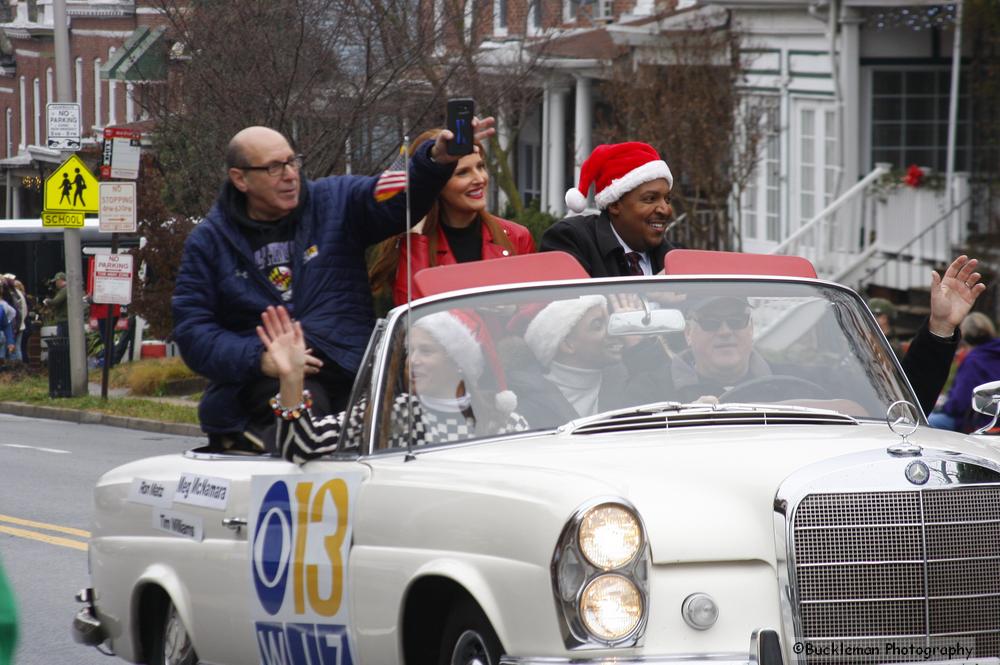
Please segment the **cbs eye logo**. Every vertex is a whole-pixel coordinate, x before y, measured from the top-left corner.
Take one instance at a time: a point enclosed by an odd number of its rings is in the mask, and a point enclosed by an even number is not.
[[[268,614],[275,615],[282,610],[290,584],[294,613],[305,614],[307,603],[310,610],[320,616],[336,616],[343,599],[345,563],[343,556],[343,545],[348,529],[349,491],[343,479],[330,479],[314,489],[315,483],[308,481],[294,483],[292,493],[286,481],[277,481],[267,491],[261,504],[251,547],[251,562],[254,585],[260,604]],[[307,552],[322,551],[322,561],[308,560]],[[309,547],[310,530],[313,538],[320,541],[320,548]],[[322,525],[327,528],[309,529],[310,525]]]

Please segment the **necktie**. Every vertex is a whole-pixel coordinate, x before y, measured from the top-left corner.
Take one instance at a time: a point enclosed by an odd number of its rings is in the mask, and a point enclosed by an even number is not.
[[[628,271],[630,275],[643,275],[644,273],[641,264],[641,255],[637,252],[628,252],[624,254],[628,264]]]

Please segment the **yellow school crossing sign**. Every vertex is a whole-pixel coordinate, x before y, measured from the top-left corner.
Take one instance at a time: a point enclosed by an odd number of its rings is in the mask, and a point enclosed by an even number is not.
[[[43,209],[45,213],[79,213],[80,217],[85,213],[97,213],[99,209],[99,184],[81,159],[73,154],[46,178],[44,186]]]

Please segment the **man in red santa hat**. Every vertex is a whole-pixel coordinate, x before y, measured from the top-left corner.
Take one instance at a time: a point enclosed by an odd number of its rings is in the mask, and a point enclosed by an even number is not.
[[[673,179],[669,168],[652,146],[639,142],[599,145],[581,167],[579,189],[573,188],[566,193],[566,204],[570,210],[580,213],[586,208],[588,192],[592,183],[595,189],[594,200],[601,214],[568,217],[552,225],[542,236],[540,251],[560,250],[574,255],[592,277],[659,274],[663,267],[663,256],[674,246],[665,239],[665,231],[673,213],[670,198]]]

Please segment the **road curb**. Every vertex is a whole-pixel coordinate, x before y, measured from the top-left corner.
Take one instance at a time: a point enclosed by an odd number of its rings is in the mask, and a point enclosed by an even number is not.
[[[0,413],[27,417],[42,418],[88,424],[96,424],[152,432],[186,436],[200,437],[204,436],[199,426],[193,424],[164,422],[140,418],[120,416],[89,411],[36,405],[24,403],[2,401],[0,405]]]

